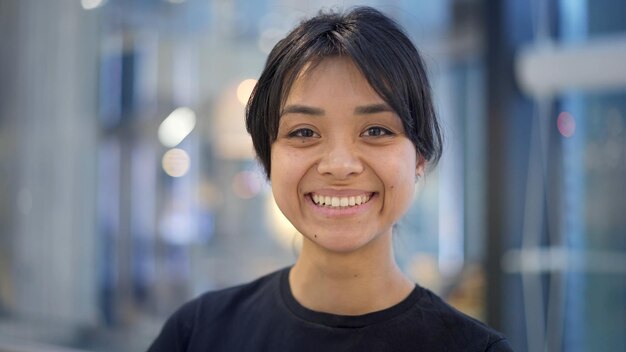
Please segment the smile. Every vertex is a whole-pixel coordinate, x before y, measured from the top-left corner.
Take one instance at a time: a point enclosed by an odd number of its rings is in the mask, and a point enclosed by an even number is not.
[[[328,196],[320,195],[312,193],[310,196],[313,201],[316,205],[321,206],[333,208],[342,208],[358,206],[366,203],[372,198],[372,193],[365,194],[354,196],[345,197],[333,196]]]

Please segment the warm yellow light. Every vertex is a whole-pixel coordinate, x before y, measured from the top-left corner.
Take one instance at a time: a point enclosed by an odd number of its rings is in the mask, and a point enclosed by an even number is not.
[[[107,1],[105,0],[81,0],[81,6],[86,10],[91,10],[99,7],[103,5]]]
[[[190,166],[190,158],[187,152],[183,150],[178,148],[174,148],[167,151],[164,155],[162,159],[162,166],[164,170],[169,176],[176,177],[181,177],[185,175],[188,171]]]
[[[246,105],[251,94],[257,82],[255,79],[246,79],[241,82],[238,86],[237,91],[237,97],[239,101],[242,105]]]
[[[302,244],[302,236],[284,215],[276,204],[273,197],[269,196],[267,200],[266,206],[273,231],[274,238],[283,248],[292,250],[294,249],[299,251]]]
[[[194,111],[186,107],[180,107],[173,111],[160,125],[158,131],[158,138],[163,145],[167,147],[174,147],[184,140],[184,138],[188,136],[194,128],[196,123],[196,116]]]

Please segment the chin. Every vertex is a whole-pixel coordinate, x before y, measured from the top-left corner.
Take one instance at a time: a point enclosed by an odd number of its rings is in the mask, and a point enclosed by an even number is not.
[[[344,235],[336,234],[323,234],[325,235],[320,235],[316,238],[308,237],[311,242],[327,251],[335,253],[344,254],[355,252],[365,247],[373,241],[373,238],[364,238],[360,236],[357,238],[351,238]]]

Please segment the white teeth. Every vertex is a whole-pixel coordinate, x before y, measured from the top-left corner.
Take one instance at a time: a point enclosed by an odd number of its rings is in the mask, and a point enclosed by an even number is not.
[[[370,199],[370,195],[365,195],[345,197],[338,197],[324,196],[313,194],[312,199],[316,204],[321,206],[336,207],[346,207],[360,205],[366,203]]]

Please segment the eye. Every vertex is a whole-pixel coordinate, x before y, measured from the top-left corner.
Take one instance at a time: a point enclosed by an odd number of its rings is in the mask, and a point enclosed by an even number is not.
[[[316,137],[317,134],[312,130],[308,128],[300,128],[289,133],[288,136],[292,138],[311,138]]]
[[[393,132],[385,128],[377,126],[375,126],[367,128],[363,134],[363,136],[369,137],[373,137],[386,136],[393,135]]]

